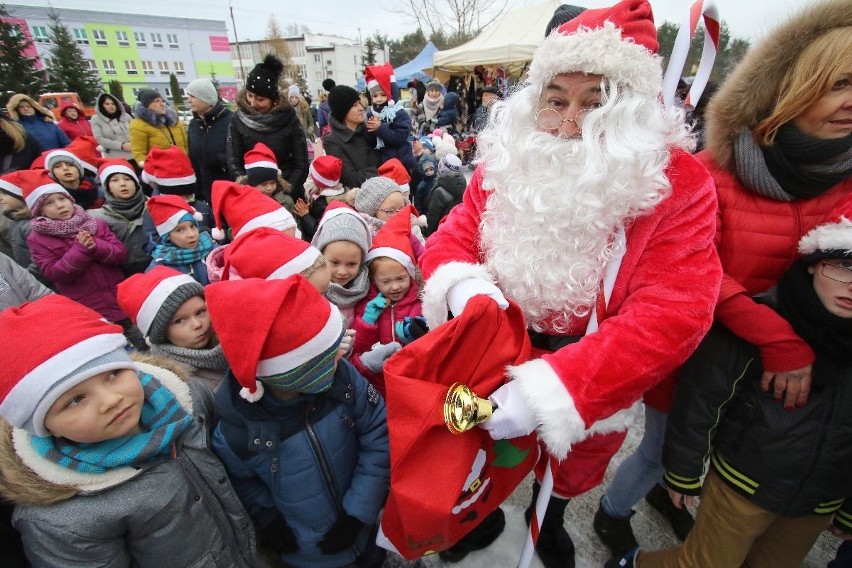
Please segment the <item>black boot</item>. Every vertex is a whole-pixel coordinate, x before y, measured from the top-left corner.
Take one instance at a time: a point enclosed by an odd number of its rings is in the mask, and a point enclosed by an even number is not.
[[[460,561],[470,552],[483,549],[487,547],[497,539],[504,529],[505,525],[505,515],[502,509],[499,507],[484,519],[480,524],[453,546],[446,550],[440,552],[439,556],[444,562],[451,563]]]
[[[545,568],[575,568],[575,549],[574,544],[564,527],[564,518],[565,510],[570,499],[562,499],[551,496],[548,503],[544,518],[541,522],[539,537],[536,546],[536,551]],[[533,492],[531,506],[525,511],[525,517],[529,525],[540,489],[540,484],[536,481],[533,485]]]
[[[593,525],[595,531],[601,540],[611,551],[614,557],[620,557],[638,545],[630,523],[630,519],[634,514],[633,510],[628,517],[622,518],[614,517],[607,514],[601,504],[595,515]]]
[[[694,524],[694,520],[691,514],[685,506],[679,509],[673,504],[666,489],[659,484],[655,484],[653,488],[649,491],[645,498],[648,503],[668,520],[676,536],[682,541],[686,539]]]

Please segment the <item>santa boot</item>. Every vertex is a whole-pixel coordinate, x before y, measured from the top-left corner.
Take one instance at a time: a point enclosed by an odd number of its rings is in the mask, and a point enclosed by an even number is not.
[[[541,521],[539,537],[536,546],[536,551],[545,568],[575,568],[575,549],[574,544],[564,527],[564,518],[565,510],[570,499],[563,499],[551,496],[549,500],[544,517]],[[533,485],[533,493],[531,505],[525,512],[525,517],[529,525],[540,489],[540,484],[536,480]]]

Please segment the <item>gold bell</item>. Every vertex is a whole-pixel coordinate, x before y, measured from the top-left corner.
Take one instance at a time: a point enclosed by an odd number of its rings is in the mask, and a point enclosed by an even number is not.
[[[489,400],[478,397],[468,386],[460,383],[454,383],[448,390],[444,404],[444,417],[445,423],[450,432],[454,434],[460,434],[486,421],[492,416],[493,406]]]

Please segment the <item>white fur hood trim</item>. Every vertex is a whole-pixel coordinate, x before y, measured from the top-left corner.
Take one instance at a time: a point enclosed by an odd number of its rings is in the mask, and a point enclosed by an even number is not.
[[[800,240],[798,249],[800,254],[804,255],[808,255],[818,251],[852,251],[852,221],[845,217],[840,217],[839,221],[835,223],[824,224],[816,227],[809,232]]]
[[[579,72],[602,75],[628,87],[637,92],[653,96],[660,94],[662,87],[662,75],[660,58],[641,45],[634,43],[631,38],[622,39],[621,31],[612,22],[606,21],[601,28],[592,29],[581,28],[575,33],[567,35],[556,32],[550,34],[535,51],[529,71],[528,83],[544,87],[555,76],[562,73]]]
[[[447,294],[453,285],[468,278],[479,278],[495,285],[494,278],[484,265],[453,261],[439,266],[425,284],[422,296],[422,311],[429,328],[433,329],[447,321]]]
[[[593,435],[624,431],[631,425],[641,410],[641,403],[637,402],[629,408],[622,410],[603,420],[597,422],[587,429],[583,420],[576,408],[572,397],[561,380],[548,363],[541,359],[535,359],[518,366],[508,367],[507,371],[513,380],[519,381],[520,390],[529,405],[535,413],[539,423],[538,435],[545,444],[550,454],[560,461],[565,458],[573,445]]]
[[[12,435],[15,451],[23,463],[41,478],[53,484],[76,487],[83,493],[94,492],[121,484],[141,473],[143,470],[128,466],[114,469],[101,474],[81,473],[65,468],[42,457],[34,449],[31,442],[31,434],[22,429],[14,428]],[[152,375],[173,393],[185,411],[193,415],[193,406],[189,386],[175,374],[169,370],[146,363],[134,362],[135,366],[141,371]]]

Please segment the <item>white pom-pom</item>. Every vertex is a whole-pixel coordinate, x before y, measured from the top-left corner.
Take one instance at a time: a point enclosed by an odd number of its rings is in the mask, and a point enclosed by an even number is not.
[[[253,393],[246,387],[241,388],[239,393],[242,398],[252,403],[259,401],[263,397],[264,393],[264,387],[260,381],[256,381],[255,388],[255,392]]]
[[[211,232],[212,237],[216,240],[218,241],[222,241],[225,239],[225,235],[224,231],[220,228],[218,227],[214,227]]]
[[[419,215],[421,216],[415,218],[412,220],[413,224],[422,228],[426,228],[428,225],[427,219],[425,215]]]
[[[197,221],[201,221],[203,220],[203,216],[200,212],[196,211],[192,216]]]

